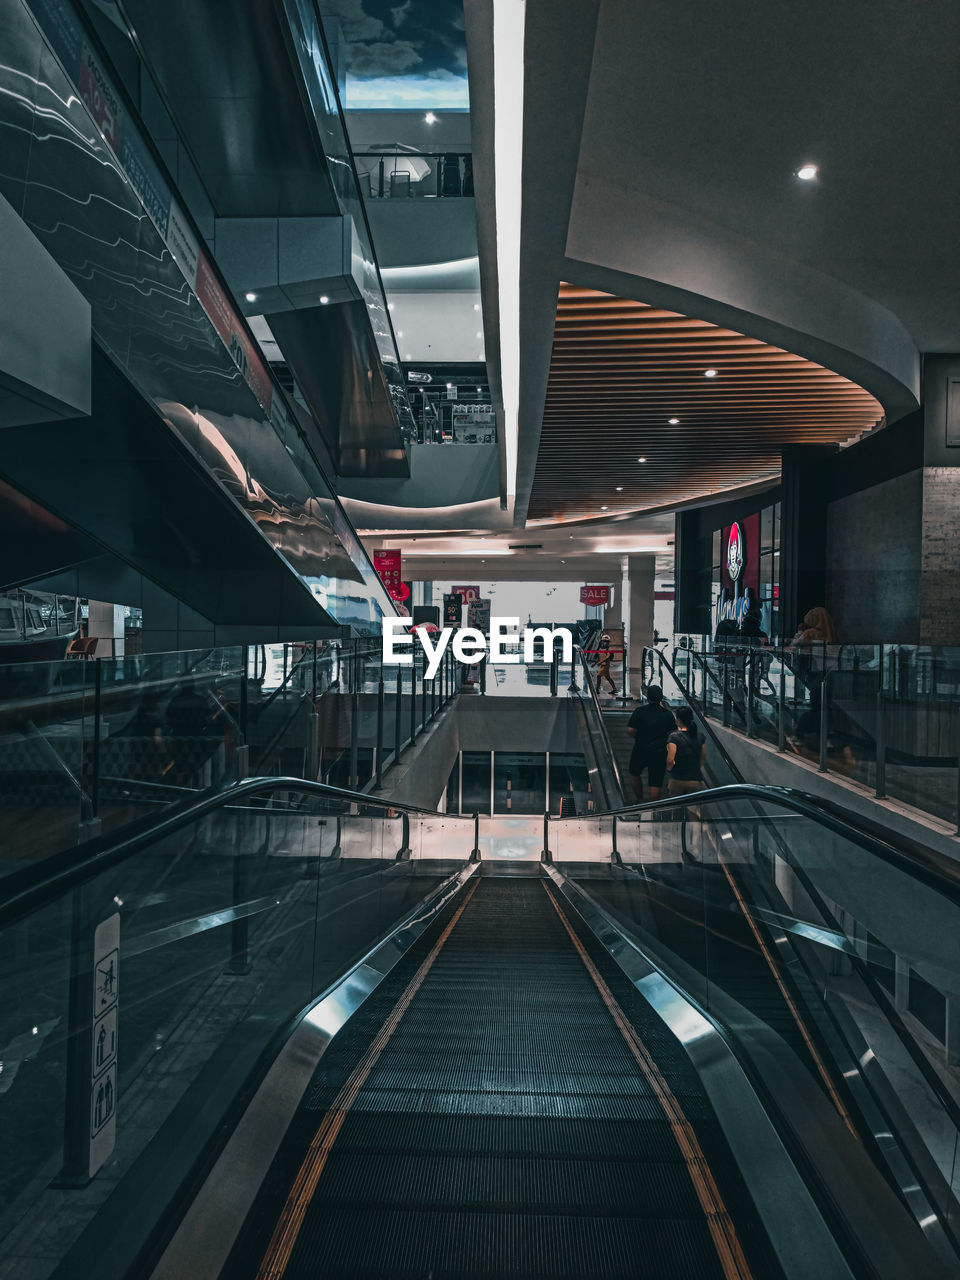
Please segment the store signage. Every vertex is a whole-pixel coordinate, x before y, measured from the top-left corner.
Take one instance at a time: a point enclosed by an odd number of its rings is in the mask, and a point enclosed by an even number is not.
[[[459,627],[462,619],[463,599],[459,594],[450,593],[443,596],[443,619],[445,627]]]
[[[470,604],[468,608],[468,621],[470,626],[478,629],[483,632],[489,631],[491,616],[491,600],[481,598]]]
[[[374,566],[392,600],[407,600],[410,591],[402,581],[401,550],[381,550],[374,552]]]
[[[465,604],[469,605],[480,599],[480,589],[479,585],[470,585],[468,586],[451,586],[451,592],[460,596]]]
[[[492,617],[490,621],[489,637],[476,627],[459,628],[459,617],[453,625],[446,625],[439,631],[435,645],[422,628],[414,630],[416,637],[427,656],[426,679],[434,679],[448,645],[457,661],[467,665],[477,665],[487,656],[496,664],[532,663],[537,661],[536,650],[541,645],[542,661],[548,661],[558,639],[562,645],[561,661],[569,664],[573,659],[573,638],[569,628],[527,627],[520,631],[518,617]],[[407,619],[383,617],[382,657],[385,665],[411,666],[413,662],[412,652],[402,652],[413,647],[414,636],[407,632]],[[445,622],[448,601],[455,599],[460,606],[460,596],[444,596]]]
[[[605,585],[585,585],[580,588],[580,599],[581,603],[592,606],[608,605],[610,598],[610,587]]]
[[[727,546],[726,558],[728,575],[733,582],[737,581],[741,575],[745,561],[745,542],[742,529],[739,523],[733,523],[730,528]]]

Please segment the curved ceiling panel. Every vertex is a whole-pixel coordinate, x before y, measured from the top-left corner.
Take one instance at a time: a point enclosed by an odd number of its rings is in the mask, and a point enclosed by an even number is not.
[[[539,451],[529,513],[531,519],[628,510],[690,498],[779,475],[781,448],[792,443],[842,443],[873,427],[884,414],[879,402],[861,387],[813,362],[728,329],[604,293],[563,284],[560,293]]]

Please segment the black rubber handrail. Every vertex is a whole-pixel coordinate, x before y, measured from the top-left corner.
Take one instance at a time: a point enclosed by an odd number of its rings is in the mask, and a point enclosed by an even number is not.
[[[882,860],[919,879],[960,905],[960,862],[947,855],[920,845],[859,817],[852,821],[845,808],[799,789],[742,782],[737,782],[685,796],[657,800],[592,815],[590,817],[624,817],[660,810],[681,809],[684,805],[710,803],[727,799],[747,799],[780,805],[821,825],[865,849]],[[707,719],[698,714],[698,719],[722,759],[735,777],[740,777],[739,772]],[[681,690],[683,685],[670,663],[659,651],[654,650]]]
[[[238,800],[274,791],[296,791],[309,795],[415,816],[440,817],[437,811],[372,798],[366,794],[294,777],[253,777],[204,792],[169,807],[162,816],[149,815],[139,823],[129,824],[122,832],[101,837],[83,846],[83,856],[78,858],[76,849],[67,850],[0,879],[0,929],[55,902],[67,891],[120,864],[142,849],[183,829],[217,809],[234,805]]]

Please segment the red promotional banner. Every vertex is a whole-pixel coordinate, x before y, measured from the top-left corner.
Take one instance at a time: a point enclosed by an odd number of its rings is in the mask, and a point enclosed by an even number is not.
[[[581,587],[580,592],[580,602],[592,606],[608,605],[610,598],[610,587],[605,585],[586,585]]]
[[[382,550],[374,552],[374,566],[392,600],[405,600],[410,593],[402,581],[401,550]]]
[[[468,605],[475,603],[480,597],[480,589],[479,585],[451,586],[451,593],[462,597],[464,603]]]

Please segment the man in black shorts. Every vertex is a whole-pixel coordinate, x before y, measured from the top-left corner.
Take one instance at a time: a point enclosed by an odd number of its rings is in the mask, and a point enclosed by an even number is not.
[[[629,768],[632,786],[637,800],[643,802],[643,775],[646,771],[650,801],[659,799],[666,767],[667,739],[677,728],[673,714],[663,704],[663,692],[659,685],[651,685],[646,688],[646,704],[634,711],[628,723],[627,732],[634,739]]]

